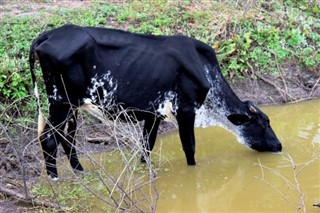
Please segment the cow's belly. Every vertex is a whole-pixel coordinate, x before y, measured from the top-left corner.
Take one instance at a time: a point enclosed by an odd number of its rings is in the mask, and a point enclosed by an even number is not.
[[[121,117],[127,116],[131,116],[131,118],[135,118],[139,121],[140,120],[144,120],[148,116],[156,116],[161,119],[165,121],[173,123],[177,127],[178,127],[176,118],[173,113],[173,103],[167,100],[165,100],[159,104],[156,110],[149,110],[134,108],[124,108],[120,107],[106,108],[93,103],[92,99],[86,98],[80,108],[88,112],[89,114],[98,119],[103,123],[108,125],[112,124],[112,120],[114,120],[120,114],[124,115]],[[124,120],[126,119],[121,119]]]

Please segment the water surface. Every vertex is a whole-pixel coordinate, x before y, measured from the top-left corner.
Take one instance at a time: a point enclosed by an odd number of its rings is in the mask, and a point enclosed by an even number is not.
[[[282,154],[266,153],[258,153],[238,143],[235,136],[220,127],[200,128],[195,128],[196,138],[196,166],[187,166],[185,158],[177,131],[159,137],[152,155],[153,161],[161,165],[161,169],[157,171],[157,189],[160,195],[156,208],[157,212],[273,212],[294,212],[298,209],[302,195],[307,212],[319,212],[320,209],[312,206],[313,203],[320,202],[320,160],[316,159],[320,157],[320,100],[280,106],[260,107],[263,111],[269,115],[272,126],[283,146]],[[102,153],[94,155],[108,172],[122,172],[121,165],[117,156],[120,151],[111,153]],[[95,201],[88,201],[93,202],[92,212],[101,212],[105,210],[104,203],[98,199]],[[80,159],[85,167],[89,172],[98,170],[85,158]],[[137,165],[141,173],[148,169],[138,162],[140,158],[136,157]],[[104,198],[109,194],[103,194]],[[146,192],[151,189],[147,187]]]
[[[164,160],[168,160],[168,170],[160,172],[157,184],[161,196],[157,206],[157,212],[294,212],[299,205],[301,193],[304,195],[307,212],[319,212],[318,208],[313,207],[312,204],[320,201],[320,160],[315,160],[320,154],[320,101],[309,101],[301,103],[282,106],[262,107],[263,111],[269,115],[272,126],[283,146],[282,154],[260,153],[251,150],[238,143],[233,135],[219,127],[212,127],[204,129],[196,129],[196,155],[197,165],[193,167],[187,166],[177,132],[170,133],[158,139],[156,148]],[[296,176],[301,192],[298,192],[294,176],[307,162],[314,160],[307,166]],[[295,172],[292,163],[296,165]]]

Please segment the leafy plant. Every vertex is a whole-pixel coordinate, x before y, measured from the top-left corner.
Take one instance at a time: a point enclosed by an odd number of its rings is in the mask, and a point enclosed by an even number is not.
[[[135,0],[121,3],[101,3],[97,1],[87,8],[69,9],[65,5],[53,10],[45,9],[31,15],[13,17],[5,14],[0,21],[1,26],[0,39],[0,98],[9,102],[28,95],[31,87],[31,82],[28,65],[28,53],[31,41],[44,31],[69,23],[87,26],[105,26],[128,29],[133,32],[170,35],[181,34],[196,38],[215,47],[219,60],[223,67],[223,75],[230,78],[251,75],[255,72],[270,73],[274,75],[278,73],[277,63],[282,64],[288,62],[315,72],[319,72],[320,35],[319,5],[314,1],[293,0],[264,2],[260,1],[248,4],[237,1],[227,0],[221,2],[201,1],[170,1],[158,0],[152,1],[144,0],[140,1]],[[32,11],[32,7],[29,6],[21,9],[25,11]],[[3,11],[8,12],[10,8],[4,7]]]

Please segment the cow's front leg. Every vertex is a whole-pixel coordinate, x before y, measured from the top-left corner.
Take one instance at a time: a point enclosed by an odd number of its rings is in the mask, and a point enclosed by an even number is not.
[[[149,157],[149,155],[153,148],[156,140],[158,128],[161,120],[156,117],[151,117],[153,118],[149,118],[145,119],[145,122],[143,131],[143,135],[144,141],[143,140],[144,147],[146,150],[146,154],[141,156],[141,162],[146,162],[146,161],[145,157]]]
[[[195,116],[194,107],[187,107],[183,108],[179,108],[177,114],[177,119],[179,127],[179,131],[180,139],[182,143],[183,149],[185,153],[188,166],[189,165],[194,165],[196,164],[194,156],[195,152],[195,143],[194,128]]]

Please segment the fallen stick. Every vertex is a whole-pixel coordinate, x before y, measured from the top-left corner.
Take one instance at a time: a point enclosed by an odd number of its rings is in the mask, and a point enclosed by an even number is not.
[[[111,137],[91,137],[93,138],[89,137],[86,137],[86,139],[88,143],[92,143],[96,144],[105,143],[107,144],[112,140]]]
[[[26,204],[31,204],[29,205],[43,207],[55,209],[59,211],[64,211],[67,210],[59,205],[60,204],[50,202],[37,198],[27,197],[21,193],[20,193],[15,190],[10,189],[2,186],[0,186],[0,193],[6,195],[4,196],[10,197]]]

